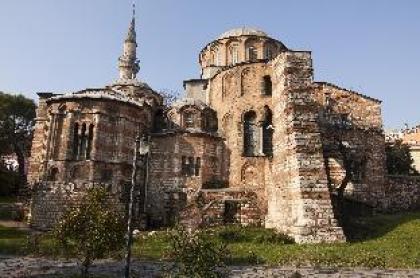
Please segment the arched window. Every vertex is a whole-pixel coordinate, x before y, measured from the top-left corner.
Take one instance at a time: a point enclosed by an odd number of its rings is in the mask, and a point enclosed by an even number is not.
[[[217,66],[221,66],[222,62],[221,61],[221,54],[219,50],[218,50],[214,53],[216,53],[215,56],[216,57],[215,61],[215,65]]]
[[[273,57],[273,53],[272,49],[270,45],[266,45],[264,48],[264,59],[272,59]]]
[[[251,61],[256,61],[258,58],[258,54],[257,49],[253,46],[251,46],[247,48],[247,53],[248,59],[246,60]]]
[[[273,154],[273,146],[272,141],[273,133],[274,129],[272,123],[272,113],[270,109],[266,106],[264,107],[265,113],[264,121],[262,126],[263,142],[263,152],[266,156],[270,156],[270,158]]]
[[[239,61],[239,57],[238,46],[239,45],[235,44],[231,46],[230,47],[229,51],[231,64],[237,64]]]
[[[257,145],[258,140],[256,124],[256,113],[253,111],[249,111],[245,113],[243,125],[244,125],[244,148],[243,152],[245,156],[256,156],[257,154]]]
[[[87,148],[86,159],[90,159],[91,158],[91,154],[93,143],[93,137],[94,125],[92,124],[90,124],[89,127],[88,140],[87,144]]]
[[[211,132],[216,132],[218,129],[218,124],[217,115],[215,111],[208,109],[207,109],[203,111],[202,120],[202,127],[204,131]]]
[[[73,129],[73,148],[72,152],[73,156],[73,159],[78,159],[78,155],[79,141],[79,124],[77,123],[75,123]]]
[[[271,96],[272,94],[272,84],[271,77],[269,75],[265,75],[263,78],[262,83],[262,91],[263,95]]]
[[[162,109],[158,109],[160,110],[157,110],[154,117],[153,126],[153,131],[156,132],[161,132],[166,129],[168,128],[167,120],[165,116],[165,114]]]
[[[185,112],[183,116],[184,120],[184,127],[187,128],[193,128],[194,126],[194,116],[192,112]]]
[[[58,168],[54,167],[50,169],[48,176],[48,181],[56,181],[58,178],[59,171]]]
[[[80,143],[79,154],[79,158],[83,160],[84,159],[86,158],[87,139],[86,128],[86,123],[83,123],[82,126],[80,136]]]

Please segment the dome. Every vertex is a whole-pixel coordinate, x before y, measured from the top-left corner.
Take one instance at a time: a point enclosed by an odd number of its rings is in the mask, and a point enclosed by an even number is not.
[[[231,37],[235,37],[247,35],[259,36],[268,37],[268,34],[262,31],[255,28],[243,27],[241,28],[236,28],[225,32],[218,37],[218,39],[222,39]]]

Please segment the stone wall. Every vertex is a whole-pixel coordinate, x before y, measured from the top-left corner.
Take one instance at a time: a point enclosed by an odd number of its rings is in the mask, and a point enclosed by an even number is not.
[[[326,171],[324,166],[321,133],[319,125],[319,109],[312,91],[312,60],[309,52],[286,52],[279,55],[273,62],[274,72],[273,88],[274,117],[273,121],[276,127],[274,138],[275,142],[273,168],[273,184],[267,194],[268,198],[268,205],[267,226],[275,228],[294,237],[297,242],[327,242],[344,241],[345,237],[334,216],[327,180]]]
[[[328,83],[316,82],[314,89],[316,100],[319,107],[322,141],[327,170],[328,180],[332,188],[339,188],[346,175],[346,170],[344,164],[344,155],[350,156],[354,163],[349,171],[352,176],[346,187],[347,196],[372,206],[378,206],[377,202],[383,197],[383,187],[385,183],[385,144],[382,126],[381,107],[381,102],[353,91],[344,89]],[[339,149],[340,144],[345,147],[346,153]]]
[[[32,195],[30,215],[28,220],[32,228],[39,230],[50,230],[59,221],[63,214],[65,212],[69,209],[76,207],[80,204],[81,200],[86,193],[86,188],[99,187],[105,187],[109,192],[109,196],[108,201],[112,204],[116,211],[118,211],[124,216],[126,212],[125,206],[126,200],[122,192],[112,193],[110,189],[112,185],[110,184],[81,184],[50,182],[34,185],[34,191]],[[135,217],[135,222],[139,223],[139,216],[138,213]]]
[[[391,212],[391,213],[404,211],[415,210],[420,210],[420,176],[388,176],[388,182],[385,188],[384,195],[385,193],[385,198],[381,199],[380,201],[382,205],[382,210],[386,212]]]

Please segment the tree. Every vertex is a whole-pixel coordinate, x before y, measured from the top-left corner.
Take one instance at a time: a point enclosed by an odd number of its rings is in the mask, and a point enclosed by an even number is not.
[[[410,149],[409,145],[405,144],[400,140],[398,140],[393,144],[387,144],[385,149],[386,153],[386,162],[388,174],[395,175],[417,175],[419,174],[413,166],[413,160],[410,153]]]
[[[173,103],[179,99],[180,95],[180,94],[178,91],[166,89],[163,89],[159,91],[159,93],[163,98],[164,104],[165,106],[169,106]]]
[[[54,237],[62,248],[74,252],[81,261],[82,267],[82,275],[87,276],[89,267],[95,259],[103,258],[119,252],[124,248],[124,237],[126,225],[123,218],[109,203],[106,192],[103,188],[89,189],[78,208],[73,208],[66,212],[56,226],[53,233]]]
[[[20,186],[26,183],[25,168],[25,159],[29,155],[34,125],[35,112],[36,106],[33,100],[27,98],[21,95],[11,95],[0,92],[0,155],[15,153],[17,157],[19,168],[18,168],[20,180]],[[17,192],[20,188],[16,188]]]

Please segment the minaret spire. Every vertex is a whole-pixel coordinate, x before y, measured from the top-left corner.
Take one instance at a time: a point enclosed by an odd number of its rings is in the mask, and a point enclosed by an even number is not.
[[[137,42],[136,41],[135,14],[136,16],[135,9],[135,4],[133,1],[132,10],[132,18],[129,27],[126,39],[125,38],[123,49],[123,53],[119,59],[119,76],[121,81],[134,80],[139,70],[139,61],[137,60],[136,53]]]

